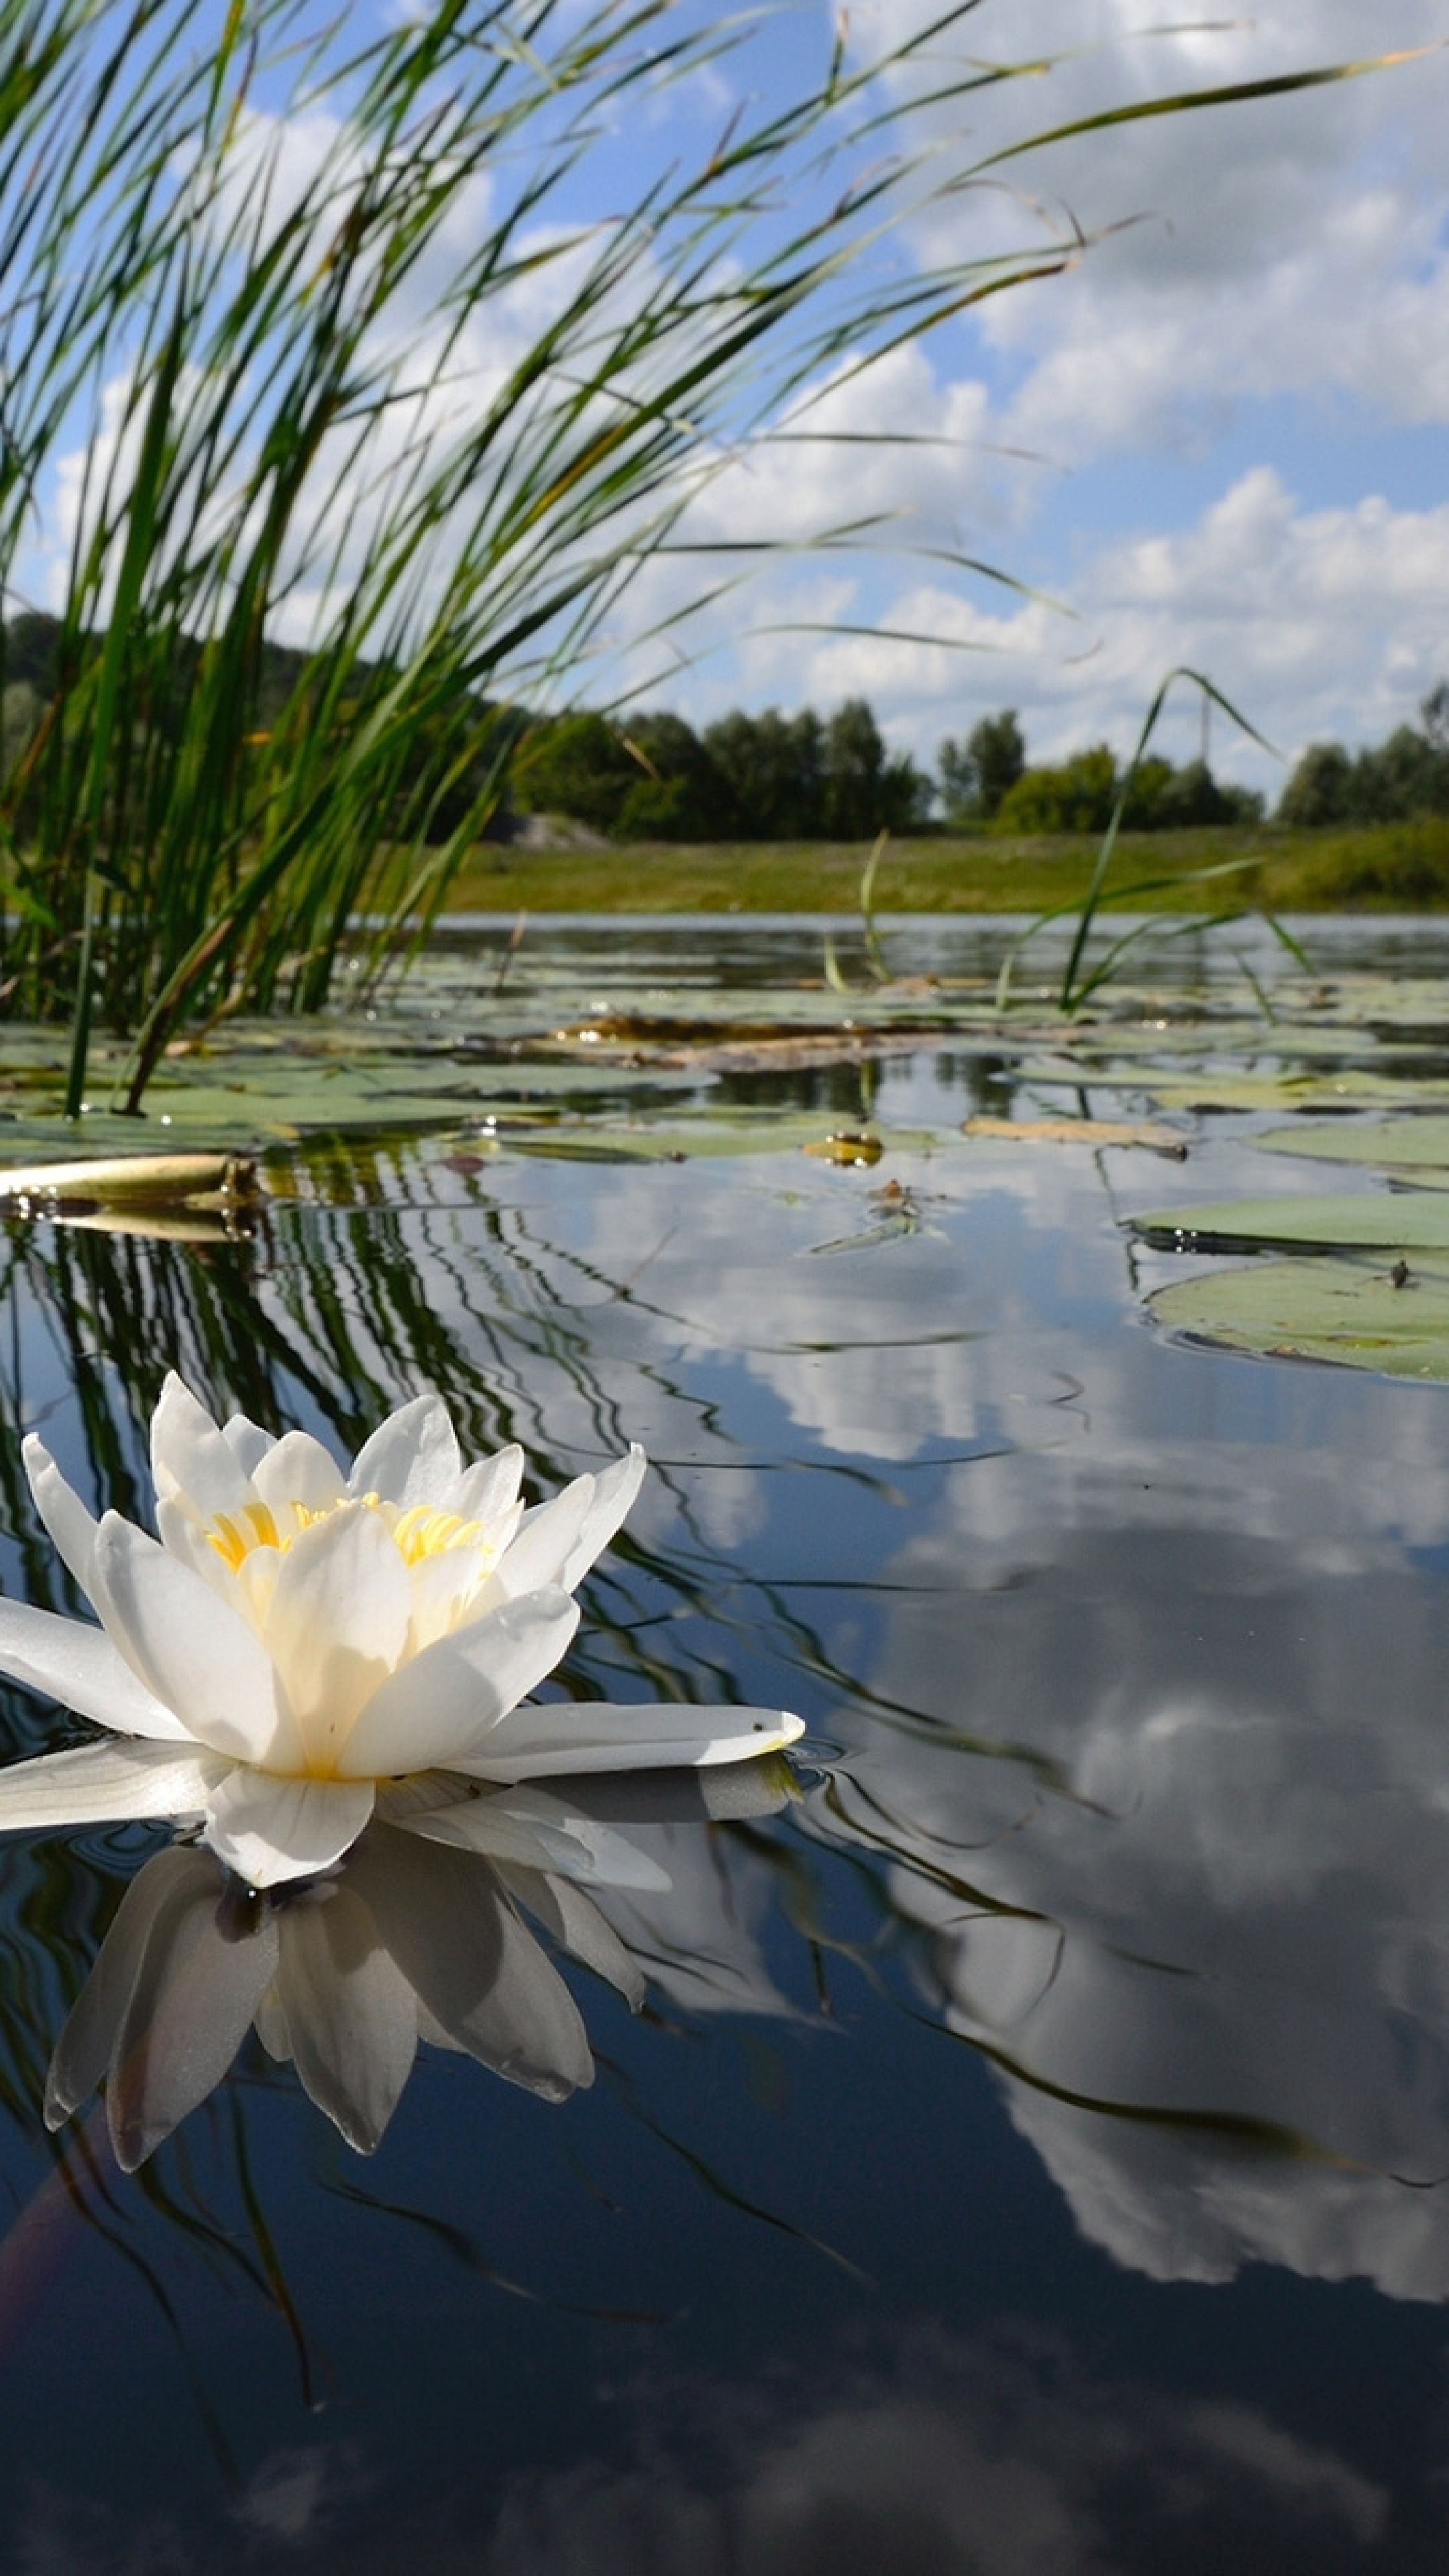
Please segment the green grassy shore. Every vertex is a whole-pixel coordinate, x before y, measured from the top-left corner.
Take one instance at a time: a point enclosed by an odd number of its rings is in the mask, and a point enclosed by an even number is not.
[[[725,911],[848,912],[856,908],[865,848],[813,842],[749,844],[620,844],[601,849],[536,850],[488,844],[466,863],[449,896],[449,910],[652,913]],[[1449,908],[1449,818],[1427,817],[1409,823],[1343,831],[1290,831],[1264,826],[1124,835],[1107,877],[1109,891],[1159,876],[1170,881],[1160,891],[1134,898],[1129,908],[1178,912],[1223,910],[1234,904],[1285,911]],[[1009,837],[982,833],[906,837],[889,845],[876,881],[876,909],[891,912],[1037,912],[1080,900],[1091,872],[1097,843],[1089,836]],[[1249,861],[1241,875],[1192,883],[1193,873],[1230,859]]]

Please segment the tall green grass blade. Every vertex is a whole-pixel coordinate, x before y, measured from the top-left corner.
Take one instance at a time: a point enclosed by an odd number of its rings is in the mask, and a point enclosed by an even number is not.
[[[1149,708],[1099,850],[1082,908],[1078,927],[1065,971],[1059,999],[1061,1008],[1069,1013],[1078,1002],[1077,977],[1105,879],[1130,800],[1131,791],[1156,726],[1176,680],[1187,679],[1197,686],[1208,700],[1219,705],[1235,724],[1270,753],[1273,747],[1204,674],[1181,665],[1165,675]]]
[[[869,962],[877,981],[883,983],[889,981],[889,969],[885,959],[875,919],[874,900],[878,872],[890,838],[888,830],[882,830],[876,840],[860,880],[859,899],[863,937]]]
[[[1402,66],[1444,48],[1441,43],[1381,53],[1338,65],[1175,93],[1100,111],[1052,128],[991,153],[974,166],[980,171],[996,167],[1033,149],[1046,148],[1069,139],[1158,117],[1287,95]]]

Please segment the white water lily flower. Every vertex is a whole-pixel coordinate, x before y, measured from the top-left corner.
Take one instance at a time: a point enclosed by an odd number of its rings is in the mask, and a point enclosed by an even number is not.
[[[640,1449],[529,1511],[518,1500],[523,1454],[514,1446],[465,1470],[443,1401],[425,1395],[389,1416],[344,1473],[320,1442],[296,1430],[276,1440],[240,1415],[219,1427],[176,1375],[168,1377],[151,1426],[159,1540],[110,1512],[97,1523],[37,1438],[25,1442],[26,1464],[37,1506],[57,1549],[98,1613],[99,1627],[0,1600],[0,1672],[92,1719],[113,1737],[0,1771],[0,1830],[140,1818],[201,1818],[204,1840],[249,1886],[266,1887],[331,1868],[364,1832],[381,1790],[392,1820],[508,1859],[506,1801],[478,1789],[597,1772],[726,1763],[782,1748],[804,1731],[792,1715],[748,1709],[524,1703],[566,1652],[579,1616],[571,1594],[631,1507],[645,1468]],[[608,1878],[610,1854],[547,1793],[533,1791],[527,1823],[579,1861],[575,1874]]]

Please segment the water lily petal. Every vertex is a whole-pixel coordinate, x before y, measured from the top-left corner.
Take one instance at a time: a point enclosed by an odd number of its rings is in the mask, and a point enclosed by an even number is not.
[[[451,1490],[438,1496],[439,1507],[468,1520],[477,1520],[485,1525],[512,1508],[518,1498],[524,1463],[523,1449],[514,1442],[488,1459],[479,1461],[461,1473]]]
[[[408,1653],[416,1654],[459,1626],[469,1612],[487,1562],[481,1547],[453,1544],[421,1558],[406,1568],[411,1605]]]
[[[692,1767],[745,1760],[784,1748],[804,1734],[803,1722],[786,1712],[729,1707],[690,1707],[668,1702],[632,1706],[562,1702],[519,1707],[501,1721],[473,1753],[457,1755],[452,1766],[472,1777],[504,1781],[639,1768]]]
[[[277,1989],[291,2055],[306,2091],[358,2152],[370,2155],[379,2143],[411,2071],[417,2040],[417,2012],[414,1992],[381,1941],[370,1912],[358,1894],[343,1880],[301,1897],[281,1912]]]
[[[279,1561],[263,1634],[302,1742],[305,1766],[331,1772],[349,1737],[355,1718],[399,1661],[407,1641],[413,1601],[408,1571],[384,1519],[357,1503],[334,1512],[302,1531]]]
[[[271,1446],[252,1472],[252,1483],[256,1496],[276,1514],[291,1503],[301,1504],[307,1511],[326,1511],[343,1499],[348,1485],[336,1460],[321,1442],[301,1430],[290,1431]],[[292,1523],[288,1515],[285,1534],[290,1534]]]
[[[67,1568],[89,1597],[98,1524],[95,1518],[63,1474],[41,1440],[32,1433],[23,1443],[23,1460],[32,1495],[45,1528]]]
[[[558,1495],[526,1512],[495,1573],[494,1586],[503,1597],[514,1598],[550,1585],[565,1589],[563,1571],[587,1524],[595,1497],[597,1481],[591,1474],[572,1480]]]
[[[430,1840],[481,1852],[487,1857],[551,1871],[573,1880],[661,1892],[670,1886],[669,1874],[615,1829],[573,1811],[568,1804],[542,1791],[528,1789],[499,1797],[478,1796],[394,1817],[394,1822]]]
[[[636,1498],[646,1470],[645,1454],[637,1445],[598,1477],[588,1473],[572,1481],[558,1496],[526,1513],[498,1568],[496,1578],[499,1589],[510,1597],[549,1583],[573,1591],[616,1532]]]
[[[227,1766],[220,1756],[198,1753],[180,1754],[167,1744],[134,1741],[83,1745],[0,1768],[0,1830],[37,1830],[127,1819],[201,1815]]]
[[[622,1524],[637,1497],[647,1469],[645,1453],[638,1444],[631,1444],[630,1451],[597,1478],[592,1501],[558,1579],[571,1591],[579,1584]]]
[[[188,1566],[115,1514],[107,1514],[98,1531],[95,1562],[101,1593],[98,1605],[115,1642],[139,1679],[181,1722],[192,1738],[238,1760],[299,1758],[285,1727],[271,1660],[251,1627]]]
[[[158,1500],[179,1493],[186,1496],[204,1521],[240,1510],[248,1497],[249,1483],[231,1445],[205,1408],[174,1372],[168,1373],[152,1419],[151,1444],[153,1474]]]
[[[348,1490],[355,1495],[374,1494],[405,1507],[436,1501],[459,1480],[461,1464],[456,1437],[446,1406],[437,1394],[425,1394],[399,1409],[378,1427],[358,1454],[348,1480]]]
[[[204,1840],[250,1888],[266,1888],[331,1867],[357,1841],[372,1815],[373,1794],[371,1781],[343,1781],[288,1777],[237,1765],[220,1783],[209,1801]]]
[[[222,1435],[246,1477],[252,1479],[261,1460],[276,1444],[275,1437],[239,1413],[231,1416],[222,1427]]]
[[[462,1767],[457,1756],[481,1744],[510,1709],[554,1668],[571,1640],[578,1622],[578,1608],[566,1593],[547,1589],[509,1603],[433,1644],[389,1676],[360,1713],[337,1763],[343,1777],[389,1776],[432,1767]]]
[[[520,1903],[534,1915],[562,1948],[617,1989],[635,2012],[645,1999],[645,1977],[640,1967],[592,1899],[563,1877],[519,1866],[502,1865],[499,1872]]]
[[[0,1671],[34,1691],[119,1734],[188,1743],[193,1740],[187,1727],[139,1680],[103,1629],[6,1599],[0,1601]]]
[[[206,1852],[187,1846],[158,1854],[132,1881],[53,2055],[45,2102],[46,2123],[55,2128],[108,2073],[108,2114],[117,2161],[132,2171],[225,2074],[277,1966],[277,1935],[269,1912],[240,1917],[221,1868]]]
[[[359,1848],[349,1871],[350,1883],[363,1898],[387,1947],[425,2010],[450,2041],[509,2079],[551,2100],[593,2081],[593,2061],[581,2019],[566,1985],[518,1918],[497,1875],[484,1860],[378,1824]]]
[[[237,1576],[211,1541],[207,1530],[185,1497],[179,1494],[158,1500],[156,1511],[158,1533],[165,1549],[193,1571],[214,1593],[234,1602]]]

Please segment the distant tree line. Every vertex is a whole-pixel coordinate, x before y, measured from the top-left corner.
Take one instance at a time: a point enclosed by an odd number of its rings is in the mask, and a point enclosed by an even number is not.
[[[983,716],[963,738],[948,737],[940,744],[938,781],[906,755],[890,754],[868,701],[851,697],[831,715],[733,712],[696,732],[678,715],[652,712],[620,723],[583,713],[536,726],[520,745],[510,791],[519,810],[565,814],[620,839],[715,840],[862,839],[926,826],[938,798],[948,827],[1028,833],[1103,831],[1121,791],[1124,775],[1111,749],[1099,744],[1054,767],[1029,766],[1018,714],[1010,709]],[[1260,819],[1263,801],[1248,790],[1219,784],[1200,760],[1178,769],[1163,759],[1148,759],[1136,770],[1124,818],[1129,829],[1160,829]]]
[[[507,764],[508,782],[503,815],[562,814],[619,840],[863,840],[927,827],[938,806],[948,828],[1020,834],[1103,832],[1123,789],[1124,770],[1108,744],[1097,743],[1056,764],[1031,764],[1016,709],[985,713],[964,736],[941,740],[934,779],[906,754],[890,752],[868,700],[849,697],[830,715],[732,712],[699,729],[667,710],[611,719],[585,712],[543,719],[466,695],[438,716],[448,741],[450,788],[437,800],[437,837],[470,808],[481,777]],[[1419,720],[1354,753],[1335,741],[1312,744],[1291,771],[1275,819],[1297,827],[1371,824],[1449,812],[1449,681],[1440,681],[1419,704]],[[40,735],[60,685],[63,630],[55,617],[27,611],[0,626],[0,778],[9,780]],[[1265,805],[1255,792],[1216,779],[1204,759],[1182,765],[1148,756],[1132,777],[1123,819],[1128,830],[1161,830],[1259,821]],[[260,719],[283,708],[306,670],[305,654],[270,642],[264,645]],[[394,675],[380,664],[359,667],[355,721]],[[80,650],[99,652],[104,637],[80,638]],[[10,801],[11,818],[24,821],[24,802]]]
[[[929,818],[934,784],[908,756],[889,753],[867,700],[851,697],[825,720],[808,710],[789,718],[772,709],[757,716],[736,711],[696,731],[678,715],[656,711],[613,722],[591,714],[576,714],[537,727],[521,742],[511,777],[511,801],[522,811],[564,813],[621,839],[724,840],[859,839],[917,828]]]
[[[1302,827],[1369,824],[1402,821],[1421,814],[1449,814],[1449,681],[1439,681],[1419,704],[1419,726],[1400,725],[1383,741],[1353,753],[1334,740],[1311,745],[1294,766],[1280,803],[1278,820]]]
[[[966,826],[983,823],[1011,833],[1103,832],[1124,786],[1124,772],[1110,746],[1099,743],[1055,765],[1027,765],[1025,742],[1015,710],[982,717],[962,742],[948,736],[939,746],[940,792],[947,822]],[[1153,756],[1140,762],[1131,782],[1123,818],[1126,829],[1168,829],[1258,820],[1263,812],[1262,799],[1245,789],[1217,782],[1203,759],[1179,766]]]
[[[940,792],[948,823],[988,822],[999,829],[1025,833],[1105,830],[1124,779],[1110,747],[1100,743],[1055,766],[1028,766],[1017,717],[1009,711],[982,719],[960,745],[949,737],[940,746]],[[1401,725],[1382,742],[1351,752],[1339,742],[1314,743],[1296,762],[1281,796],[1274,820],[1298,828],[1393,823],[1425,814],[1449,814],[1449,681],[1439,681],[1420,702],[1418,726]],[[1153,756],[1138,764],[1123,816],[1127,829],[1166,829],[1260,820],[1265,802],[1252,791],[1216,780],[1203,759],[1177,767]]]

